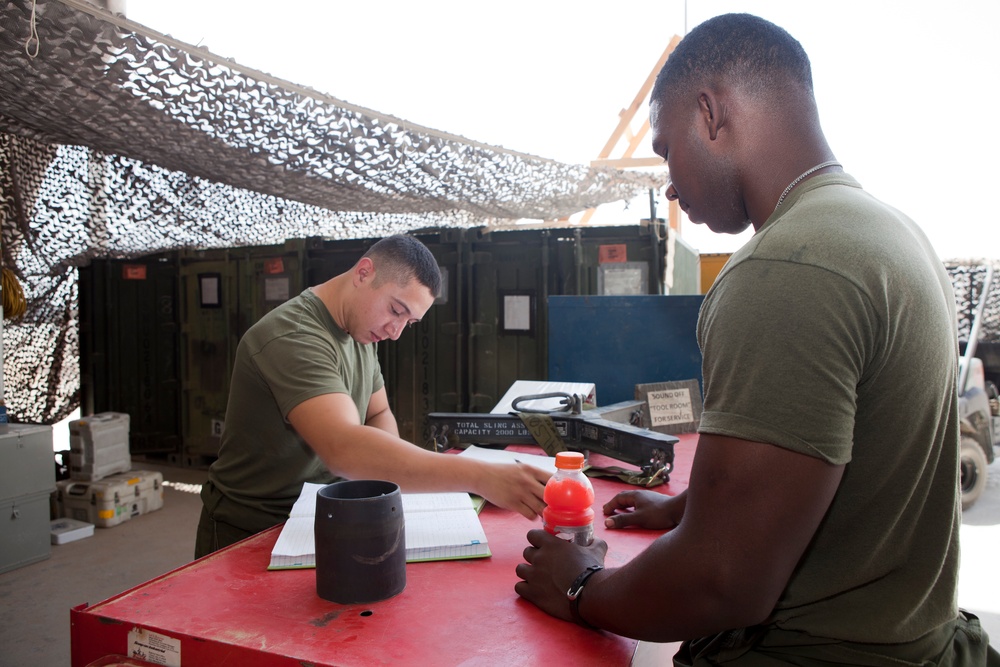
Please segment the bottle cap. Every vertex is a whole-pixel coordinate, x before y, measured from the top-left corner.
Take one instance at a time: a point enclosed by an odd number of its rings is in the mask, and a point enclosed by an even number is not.
[[[585,460],[584,456],[581,452],[568,451],[556,453],[555,468],[560,469],[579,470],[583,468]]]

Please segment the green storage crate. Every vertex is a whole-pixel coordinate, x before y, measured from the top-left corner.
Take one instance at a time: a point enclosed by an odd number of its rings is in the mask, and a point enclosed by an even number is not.
[[[552,230],[560,250],[557,256],[560,276],[565,285],[562,289],[549,290],[548,295],[631,295],[664,293],[664,273],[666,269],[668,229],[662,219],[652,224],[647,220],[643,220],[637,225]]]
[[[593,294],[622,287],[646,294],[662,294],[664,271],[668,268],[665,226],[660,221],[620,227],[489,230],[485,228],[411,231],[429,247],[442,270],[444,291],[421,322],[405,331],[398,340],[377,346],[390,404],[403,438],[424,446],[431,445],[425,417],[428,412],[489,412],[516,380],[547,380],[550,354],[547,296]],[[379,239],[327,240],[314,238],[289,241],[282,245],[196,251],[171,256],[169,262],[144,258],[148,274],[160,277],[172,300],[143,283],[120,286],[112,263],[80,282],[104,310],[101,317],[89,317],[84,363],[91,399],[84,407],[84,415],[99,411],[128,412],[136,425],[148,414],[174,418],[172,450],[184,465],[205,465],[217,455],[224,421],[232,366],[240,336],[269,310],[305,289],[346,271]],[[173,395],[162,381],[150,390],[122,370],[147,350],[157,350],[147,358],[159,361],[161,377],[173,379]],[[123,310],[145,301],[159,304],[160,314],[144,311],[144,322],[119,319]],[[136,404],[133,396],[144,393],[175,408]],[[689,271],[675,244],[674,278]],[[129,343],[120,339],[141,331],[150,342]],[[553,343],[573,347],[572,339]],[[178,368],[170,376],[165,367]]]
[[[183,296],[183,324],[184,376],[182,404],[183,465],[196,466],[208,462],[218,455],[225,418],[232,370],[239,341],[248,328],[271,310],[303,290],[305,241],[297,240],[281,245],[187,252],[181,256],[180,282]]]
[[[187,251],[182,255],[180,263],[180,282],[182,298],[182,352],[184,365],[182,403],[182,423],[183,447],[178,463],[197,467],[200,460],[217,456],[223,428],[232,364],[238,340],[236,325],[239,309],[237,294],[238,264],[225,250],[217,251]]]
[[[307,241],[306,246],[305,277],[305,286],[312,286],[320,284],[333,277],[350,269],[379,238],[338,240],[327,240],[312,238]]]
[[[426,447],[430,441],[427,433],[426,414],[433,411],[458,411],[461,405],[462,367],[462,302],[459,296],[462,289],[461,252],[465,229],[411,232],[430,249],[442,271],[442,293],[420,322],[404,330],[397,341],[387,341],[378,345],[378,359],[385,379],[390,408],[395,416],[401,438]],[[310,240],[307,245],[306,273],[308,286],[319,284],[350,269],[379,238],[329,241]]]
[[[178,300],[178,266],[176,253],[164,253],[131,260],[95,260],[80,269],[79,297],[80,315],[81,414],[86,415],[110,411],[128,413],[131,421],[130,451],[134,454],[179,451],[181,446],[180,413],[180,310]]]
[[[547,316],[545,310],[545,298],[551,287],[550,279],[552,234],[547,230],[513,230],[471,235],[465,258],[467,281],[466,290],[467,393],[462,412],[489,412],[515,380],[545,380],[546,366]]]
[[[414,234],[431,250],[442,272],[442,292],[420,322],[404,330],[398,340],[378,344],[379,359],[386,382],[387,395],[402,438],[425,447],[432,445],[426,414],[433,411],[456,411],[460,409],[463,378],[462,337],[462,301],[458,296],[462,288],[460,265],[463,230],[447,230],[440,233]]]
[[[701,285],[701,268],[700,255],[696,249],[678,236],[675,236],[670,258],[668,264],[671,273],[672,285],[664,289],[664,293],[673,296],[702,294]],[[672,230],[670,234],[676,234]]]
[[[306,240],[298,239],[289,241],[282,245],[253,247],[230,252],[230,256],[235,258],[238,267],[237,294],[238,301],[236,326],[238,340],[250,326],[276,307],[301,293],[308,285],[304,283]]]

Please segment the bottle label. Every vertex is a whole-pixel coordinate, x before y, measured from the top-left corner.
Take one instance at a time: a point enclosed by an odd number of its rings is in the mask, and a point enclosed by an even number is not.
[[[580,526],[567,526],[557,525],[550,527],[546,527],[550,532],[560,538],[582,546],[587,546],[591,544],[594,536],[593,527],[591,524]]]

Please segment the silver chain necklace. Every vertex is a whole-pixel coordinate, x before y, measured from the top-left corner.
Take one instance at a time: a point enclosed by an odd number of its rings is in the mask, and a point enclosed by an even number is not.
[[[800,182],[812,173],[825,168],[833,166],[842,166],[838,161],[828,161],[819,164],[811,168],[804,172],[792,181],[785,189],[780,196],[777,202],[774,210],[771,215],[779,208],[790,191]]]

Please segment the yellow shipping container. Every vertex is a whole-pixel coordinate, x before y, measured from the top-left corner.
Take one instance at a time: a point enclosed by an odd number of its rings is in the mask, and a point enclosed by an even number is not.
[[[707,253],[699,255],[699,287],[701,295],[707,293],[732,253]]]

